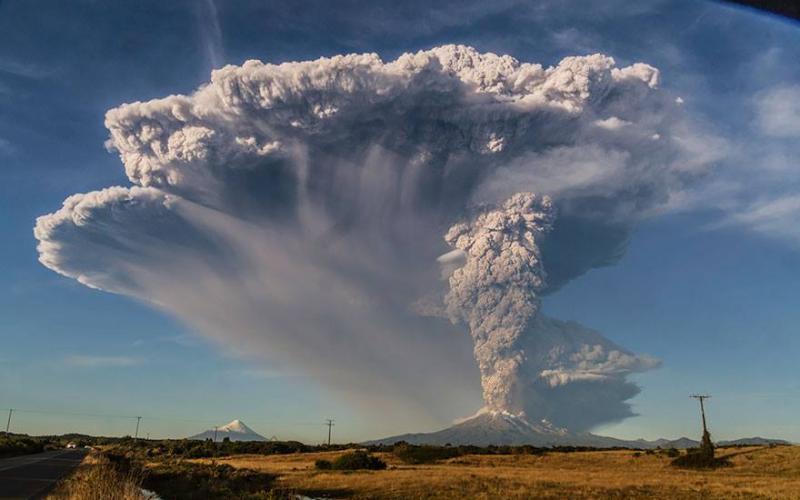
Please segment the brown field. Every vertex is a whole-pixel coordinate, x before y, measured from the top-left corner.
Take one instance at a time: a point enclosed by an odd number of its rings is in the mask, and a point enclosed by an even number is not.
[[[432,465],[409,466],[401,463],[392,454],[377,454],[390,465],[388,470],[352,472],[314,470],[314,460],[321,458],[331,460],[342,453],[337,452],[263,456],[257,455],[241,455],[213,460],[217,463],[277,474],[280,489],[306,495],[333,498],[420,499],[438,498],[442,499],[603,498],[657,498],[704,499],[761,498],[800,499],[800,446],[721,448],[716,455],[729,457],[732,467],[703,471],[677,469],[669,465],[670,459],[662,454],[648,454],[631,451],[555,452],[540,456],[524,455],[468,455]],[[211,459],[194,460],[209,463]]]

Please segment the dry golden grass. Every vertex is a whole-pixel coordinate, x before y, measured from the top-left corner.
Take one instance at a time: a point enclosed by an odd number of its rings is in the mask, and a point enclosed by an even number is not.
[[[408,466],[399,462],[390,454],[378,454],[391,466],[385,471],[343,472],[314,470],[314,461],[319,458],[332,460],[343,452],[317,453],[268,456],[245,455],[216,459],[216,462],[278,474],[279,488],[304,494],[346,498],[412,499],[585,498],[661,498],[700,499],[765,498],[800,499],[800,446],[782,447],[754,447],[718,450],[718,456],[729,456],[733,466],[714,470],[681,470],[669,465],[670,459],[664,455],[619,451],[549,453],[541,456],[523,455],[469,455],[432,465]]]
[[[93,452],[86,457],[76,471],[58,484],[52,493],[47,496],[47,500],[144,500],[145,498],[140,489],[141,477],[135,474],[122,474],[112,467],[108,459],[97,453]]]

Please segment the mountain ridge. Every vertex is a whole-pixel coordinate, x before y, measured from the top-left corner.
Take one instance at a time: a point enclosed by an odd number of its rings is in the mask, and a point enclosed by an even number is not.
[[[390,445],[400,441],[418,445],[422,444],[443,446],[447,445],[504,446],[531,445],[540,447],[579,446],[602,448],[612,448],[617,447],[643,449],[666,448],[690,448],[699,446],[699,441],[686,437],[671,439],[662,438],[654,440],[628,440],[588,433],[574,433],[546,421],[532,422],[523,416],[497,411],[485,411],[442,430],[426,433],[409,433],[368,441],[363,444],[370,445]],[[792,444],[783,440],[754,437],[734,440],[723,440],[715,443],[719,446],[744,445]]]

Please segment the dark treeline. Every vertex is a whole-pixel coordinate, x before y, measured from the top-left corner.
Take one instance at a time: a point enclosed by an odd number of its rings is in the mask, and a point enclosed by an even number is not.
[[[30,436],[19,434],[7,434],[0,431],[0,457],[39,452],[51,449],[63,448],[70,442],[79,447],[90,446],[114,447],[143,457],[182,458],[211,458],[242,454],[270,455],[363,449],[372,452],[392,453],[405,463],[412,464],[428,463],[468,455],[540,455],[546,453],[563,453],[620,449],[628,448],[601,448],[574,446],[540,447],[525,445],[474,446],[470,445],[446,446],[414,445],[402,441],[387,445],[366,445],[355,443],[324,445],[310,445],[295,441],[241,442],[225,440],[218,442],[183,439],[136,439],[132,437],[100,437],[77,434],[68,434],[57,436]]]

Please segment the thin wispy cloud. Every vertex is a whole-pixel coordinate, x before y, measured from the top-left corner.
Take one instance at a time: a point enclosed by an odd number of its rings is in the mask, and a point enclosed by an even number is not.
[[[26,62],[22,62],[7,58],[0,58],[0,74],[6,74],[18,77],[33,79],[40,79],[45,78],[51,75],[53,71],[52,68],[47,68],[43,66]]]
[[[733,215],[729,221],[742,223],[753,230],[769,236],[783,239],[800,246],[800,229],[797,224],[798,217],[800,217],[800,195],[790,195],[773,199],[764,200],[754,203]]]
[[[245,368],[228,371],[227,374],[234,377],[255,380],[264,380],[279,379],[303,377],[303,374],[293,373],[289,371],[266,368]]]
[[[759,127],[766,136],[790,139],[800,137],[800,85],[779,85],[768,89],[756,99],[756,110]]]
[[[201,40],[206,58],[211,67],[215,69],[221,67],[224,60],[222,38],[222,33],[217,8],[213,0],[207,0],[196,3],[196,13]]]
[[[127,356],[107,355],[96,355],[74,354],[66,357],[64,361],[67,366],[83,368],[98,368],[121,367],[129,367],[139,365],[143,363],[142,359]]]
[[[131,346],[138,347],[150,344],[160,344],[169,343],[185,347],[193,347],[198,345],[200,340],[187,334],[179,334],[177,335],[170,335],[153,338],[143,339],[138,339],[132,342]]]
[[[0,138],[0,155],[9,156],[15,153],[16,149],[11,142],[1,137]],[[2,92],[2,88],[0,88],[0,92]]]

